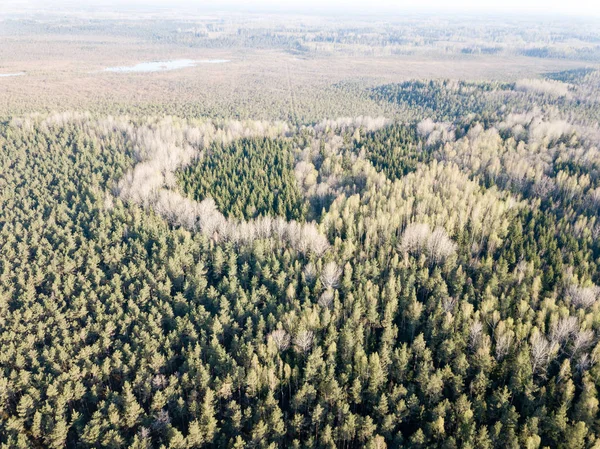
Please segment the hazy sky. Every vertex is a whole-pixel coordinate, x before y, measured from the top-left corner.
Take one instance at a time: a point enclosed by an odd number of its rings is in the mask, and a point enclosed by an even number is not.
[[[253,7],[280,9],[292,9],[351,10],[355,12],[365,12],[381,10],[391,12],[396,11],[401,12],[406,10],[451,11],[473,11],[503,12],[551,13],[562,14],[575,13],[579,15],[593,14],[600,16],[600,0],[251,0],[226,0],[217,3],[222,4],[243,5],[249,8]]]
[[[600,0],[76,0],[0,0],[0,11],[4,7],[27,6],[31,8],[39,5],[45,9],[51,8],[53,4],[65,4],[92,6],[117,6],[133,5],[139,7],[150,5],[172,7],[185,6],[200,10],[204,8],[212,10],[221,9],[236,9],[242,11],[313,12],[317,13],[337,11],[356,14],[375,13],[399,13],[410,11],[456,12],[460,13],[469,12],[517,13],[592,16],[600,17]]]

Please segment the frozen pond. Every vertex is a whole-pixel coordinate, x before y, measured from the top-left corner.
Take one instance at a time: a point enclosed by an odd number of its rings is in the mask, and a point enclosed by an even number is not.
[[[166,71],[194,67],[200,64],[217,64],[230,62],[229,60],[219,59],[195,60],[185,59],[181,59],[177,60],[162,61],[150,62],[146,62],[131,66],[110,67],[105,69],[105,71],[122,73],[141,72],[151,72]]]
[[[17,72],[15,73],[0,73],[0,77],[9,77],[20,76],[25,75],[25,72]]]

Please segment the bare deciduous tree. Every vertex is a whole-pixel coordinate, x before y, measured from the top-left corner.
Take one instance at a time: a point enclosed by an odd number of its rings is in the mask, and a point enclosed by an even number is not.
[[[304,267],[303,271],[304,279],[308,284],[312,284],[316,279],[317,275],[317,270],[315,266],[312,262],[310,262]]]
[[[441,263],[456,252],[456,245],[448,236],[445,230],[441,228],[436,228],[429,238],[427,243],[428,253],[433,263]]]
[[[560,345],[565,343],[578,329],[578,325],[577,318],[572,316],[561,318],[552,324],[551,329],[550,338],[553,344],[557,344]]]
[[[580,287],[573,285],[567,289],[567,295],[573,305],[578,308],[588,308],[594,305],[600,295],[600,287],[596,286],[590,287]]]
[[[272,340],[280,352],[281,351],[285,351],[289,346],[290,342],[290,336],[286,331],[282,329],[278,329],[270,333],[268,338]]]
[[[594,360],[590,355],[586,353],[587,354],[581,354],[581,355],[577,361],[577,363],[575,366],[580,373],[584,373],[582,372],[589,370],[592,366],[596,365]]]
[[[433,263],[443,263],[446,259],[454,254],[456,250],[456,245],[448,236],[446,232],[443,228],[436,228],[432,233],[428,224],[419,223],[415,223],[406,227],[401,238],[400,249],[414,255],[418,255],[425,252]]]
[[[469,345],[472,350],[476,349],[481,341],[482,334],[483,330],[483,324],[478,320],[473,322],[470,328],[469,337]]]
[[[151,381],[153,388],[154,388],[158,390],[164,389],[167,385],[168,384],[166,376],[163,374],[156,374],[152,379],[152,383]]]
[[[452,141],[455,139],[454,127],[449,123],[435,122],[428,117],[417,125],[417,132],[423,137],[427,138],[426,145],[433,145],[440,142],[444,143]]]
[[[541,198],[546,198],[552,194],[556,189],[556,185],[553,179],[547,176],[548,175],[544,175],[537,181],[536,181],[532,187],[533,194]]]
[[[366,116],[360,116],[358,117],[343,117],[335,119],[324,120],[313,128],[318,132],[339,131],[344,131],[353,130],[361,128],[365,129],[367,131],[373,131],[382,128],[391,122],[383,117],[379,117],[375,118]]]
[[[429,118],[422,120],[417,126],[417,131],[421,136],[426,137],[435,129],[435,122],[430,118]]]
[[[321,234],[314,223],[309,223],[302,225],[295,222],[290,222],[288,225],[288,230],[287,234],[290,242],[297,250],[304,254],[307,254],[311,252],[319,256],[325,253],[325,252],[329,247],[329,243],[326,238],[326,237]]]
[[[584,373],[583,372],[588,370],[594,365],[594,361],[590,356],[589,354],[585,353],[580,356],[577,361],[576,368],[580,373]]]
[[[342,269],[334,262],[328,262],[323,268],[320,279],[324,289],[337,288],[339,284],[339,280],[342,273]]]
[[[325,308],[329,308],[333,302],[334,296],[334,290],[330,288],[327,288],[321,295],[318,301],[318,303],[321,307]]]
[[[499,335],[495,338],[496,345],[495,352],[497,360],[501,361],[503,359],[508,355],[510,348],[512,344],[513,338],[512,334],[506,332]]]
[[[531,346],[530,350],[532,369],[534,373],[545,368],[550,359],[551,355],[555,351],[556,347],[547,340],[545,336],[538,331],[533,336],[531,340]]]
[[[569,85],[558,81],[552,80],[530,79],[523,79],[516,82],[515,85],[516,90],[546,94],[558,97],[570,97]]]
[[[572,354],[575,355],[581,351],[586,349],[593,344],[594,337],[594,333],[590,328],[585,330],[579,330],[575,335],[573,339]]]
[[[413,254],[420,254],[426,247],[428,239],[430,235],[430,228],[428,224],[418,223],[414,223],[407,226],[402,235],[400,246],[401,250]]]
[[[307,330],[300,330],[294,339],[294,344],[298,350],[304,353],[308,352],[312,345],[314,338],[314,332]]]

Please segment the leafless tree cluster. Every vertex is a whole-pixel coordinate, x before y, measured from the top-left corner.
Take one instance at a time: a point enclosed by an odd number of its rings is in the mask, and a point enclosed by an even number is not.
[[[594,332],[590,329],[586,329],[584,330],[579,330],[575,335],[573,339],[572,346],[572,354],[577,356],[580,352],[589,348],[594,342],[595,336]]]
[[[557,97],[570,97],[569,85],[559,81],[535,79],[523,79],[516,82],[515,86],[517,90],[528,92],[532,92],[549,95]]]
[[[316,205],[320,204],[324,205],[327,199],[335,197],[341,193],[339,185],[343,177],[343,171],[342,162],[344,154],[348,150],[347,145],[339,134],[339,130],[334,132],[328,129],[321,129],[318,125],[309,130],[312,134],[312,141],[306,148],[299,150],[296,156],[297,161],[294,172],[299,186],[305,197],[309,199]],[[319,165],[319,171],[315,167]]]
[[[549,341],[552,348],[561,350],[569,354],[571,358],[578,360],[578,370],[584,371],[590,368],[597,361],[586,351],[597,342],[594,330],[585,328],[585,324],[580,323],[576,316],[567,316],[560,318],[552,323],[550,329]]]
[[[600,156],[597,143],[585,127],[572,125],[557,113],[552,111],[542,112],[535,108],[529,112],[517,114],[509,114],[496,128],[492,127],[485,130],[479,125],[473,126],[467,134],[455,142],[448,143],[437,150],[434,155],[438,160],[449,161],[470,172],[484,176],[503,189],[511,191],[518,195],[525,193],[544,199],[553,197],[570,202],[577,199],[594,214],[600,206],[600,189],[595,184],[594,175],[594,165]],[[563,169],[556,170],[555,164],[569,161],[587,168],[589,172],[579,173]],[[578,216],[577,233],[591,231],[595,225],[595,220]],[[498,130],[504,134],[509,132],[513,138],[503,138]]]
[[[523,113],[515,113],[509,114],[503,122],[498,125],[499,129],[510,130],[516,140],[527,140],[529,144],[536,143],[551,142],[556,140],[565,135],[572,133],[574,129],[572,125],[555,113],[542,113],[539,108],[535,108],[530,111]]]
[[[228,241],[238,244],[249,244],[258,239],[276,239],[287,244],[304,255],[310,253],[320,256],[324,254],[330,246],[328,240],[318,229],[314,223],[299,223],[295,221],[287,221],[280,217],[260,217],[247,221],[238,221],[234,219],[227,219],[217,208],[212,198],[207,198],[200,202],[193,201],[176,192],[163,189],[158,195],[158,200],[154,205],[155,211],[175,225],[202,232],[209,237],[216,238],[222,241]]]
[[[442,303],[442,307],[444,311],[444,312],[448,313],[452,312],[455,308],[458,302],[456,298],[454,297],[448,296],[443,299]]]
[[[330,120],[324,120],[315,126],[315,130],[318,132],[329,131],[345,131],[359,129],[363,129],[366,131],[373,131],[385,127],[391,122],[384,117],[376,117],[378,118],[358,116],[360,117],[346,117]]]
[[[401,250],[415,255],[419,255],[425,251],[429,237],[431,234],[431,230],[429,225],[425,223],[415,223],[408,226],[403,232],[400,246]]]
[[[218,233],[228,240],[238,243],[249,243],[256,239],[264,239],[275,238],[281,241],[285,242],[298,251],[304,254],[313,253],[320,256],[326,252],[330,245],[326,237],[320,233],[317,227],[314,223],[307,223],[303,224],[293,221],[287,222],[283,218],[259,217],[257,219],[245,222],[238,222],[231,220],[227,220],[227,225],[220,229]]]
[[[507,232],[510,221],[509,210],[519,205],[510,194],[493,188],[482,191],[477,181],[472,179],[455,164],[434,161],[428,165],[419,166],[416,171],[392,183],[383,175],[362,167],[359,159],[356,165],[357,174],[365,176],[366,187],[360,195],[338,196],[323,219],[323,229],[328,230],[349,227],[355,232],[360,232],[367,240],[381,242],[396,240],[399,230],[403,230],[413,223],[427,223],[431,229],[444,228],[449,236],[459,232],[467,226],[471,229],[472,240],[470,244],[474,254],[478,254],[486,243],[488,250],[498,246]],[[443,257],[444,252],[438,253],[436,249],[442,250],[449,247],[443,233],[437,232],[430,248],[434,254]],[[409,239],[409,232],[406,243],[409,248],[426,239]]]
[[[456,244],[452,241],[443,228],[439,227],[432,232],[428,224],[424,223],[415,223],[406,227],[402,235],[400,246],[401,250],[414,255],[425,254],[430,258],[432,263],[442,263],[448,258],[454,254],[456,250]]]
[[[420,122],[417,126],[417,131],[421,137],[427,137],[426,143],[429,145],[434,145],[438,143],[442,143],[451,142],[455,140],[454,126],[449,123],[434,122],[432,119],[428,118]]]
[[[272,137],[285,135],[290,130],[286,123],[280,122],[273,123],[248,121],[243,122],[233,121],[217,124],[210,122],[200,122],[193,126],[186,122],[167,117],[156,122],[133,128],[129,133],[137,163],[118,183],[117,190],[122,198],[147,207],[152,206],[160,199],[159,192],[172,182],[172,173],[179,168],[186,166],[193,160],[201,157],[211,142],[229,143],[239,138],[263,136]],[[161,206],[162,211],[168,207],[168,203]]]
[[[441,263],[451,256],[456,252],[456,245],[449,237],[444,229],[438,227],[433,231],[428,240],[427,245],[427,252],[433,263]]]
[[[154,210],[174,225],[198,230],[211,237],[216,236],[221,239],[243,244],[259,239],[277,238],[286,242],[299,251],[306,254],[311,253],[322,255],[329,247],[329,243],[313,223],[301,224],[293,221],[287,222],[280,218],[263,217],[247,222],[226,219],[217,209],[213,199],[207,198],[201,202],[190,200],[174,190],[173,171],[202,156],[210,143],[216,141],[225,144],[242,137],[266,136],[273,137],[285,135],[290,129],[287,124],[278,122],[274,123],[249,121],[243,122],[232,121],[219,124],[204,122],[192,126],[171,118],[167,118],[129,131],[134,150],[138,163],[118,182],[116,193],[123,199]]]
[[[279,329],[274,331],[269,334],[268,338],[271,339],[279,351],[285,351],[289,347],[290,341],[290,336],[284,329]]]
[[[552,323],[550,334],[550,339],[551,343],[559,346],[565,344],[572,336],[576,334],[579,329],[578,322],[577,318],[573,316],[561,318],[556,321]]]
[[[575,285],[571,285],[567,290],[566,294],[569,299],[574,306],[578,308],[588,308],[594,305],[600,296],[600,287],[596,286],[588,287],[579,287]]]

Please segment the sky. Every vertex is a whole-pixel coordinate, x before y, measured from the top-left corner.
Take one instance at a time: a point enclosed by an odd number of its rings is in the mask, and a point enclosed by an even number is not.
[[[546,14],[550,13],[561,14],[592,15],[600,16],[600,0],[461,0],[251,0],[225,0],[218,3],[222,4],[240,5],[250,8],[273,9],[282,10],[287,9],[332,10],[347,10],[351,12],[367,12],[371,11],[394,12],[402,12],[407,10],[418,11],[445,12],[487,12],[500,13],[523,12],[535,14],[540,13]]]
[[[235,10],[247,12],[303,12],[322,13],[343,12],[349,14],[382,14],[411,12],[466,13],[492,13],[561,15],[595,17],[600,18],[600,0],[0,0],[0,9],[19,6],[33,8],[40,6],[47,10],[53,4],[70,4],[78,6],[92,6],[113,7],[129,5],[137,7],[158,6],[173,8],[186,6],[199,10]]]

